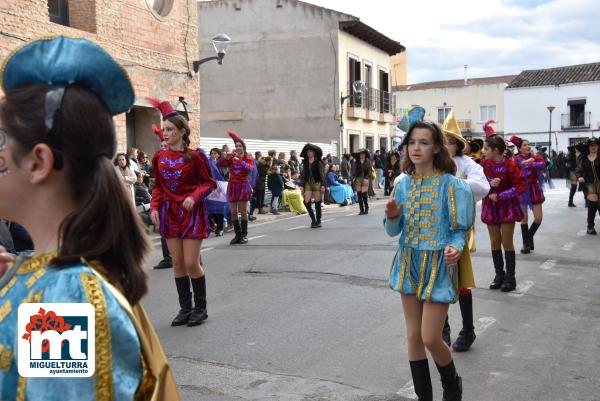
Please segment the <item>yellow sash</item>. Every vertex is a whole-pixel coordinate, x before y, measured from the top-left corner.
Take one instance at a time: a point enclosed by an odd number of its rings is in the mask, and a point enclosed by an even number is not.
[[[470,254],[475,251],[474,227],[467,232],[467,237],[466,241],[465,246],[461,255],[458,262],[459,270],[459,289],[466,288],[476,288],[474,276]]]

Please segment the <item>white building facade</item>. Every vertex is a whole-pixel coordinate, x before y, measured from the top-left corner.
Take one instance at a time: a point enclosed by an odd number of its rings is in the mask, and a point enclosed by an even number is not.
[[[547,146],[551,143],[551,149],[557,151],[566,151],[568,146],[593,136],[598,137],[600,130],[600,63],[587,64],[540,70],[523,71],[505,90],[505,130],[507,134],[515,134],[538,146]],[[554,107],[551,114],[548,107]]]

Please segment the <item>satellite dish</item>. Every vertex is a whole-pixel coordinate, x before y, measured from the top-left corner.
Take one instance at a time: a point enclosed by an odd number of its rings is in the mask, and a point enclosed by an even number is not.
[[[353,86],[354,92],[358,94],[362,94],[364,92],[365,88],[365,84],[364,82],[360,80],[357,80],[353,82]]]

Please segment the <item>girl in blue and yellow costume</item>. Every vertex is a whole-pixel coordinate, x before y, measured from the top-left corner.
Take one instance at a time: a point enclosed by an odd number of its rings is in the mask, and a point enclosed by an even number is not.
[[[455,177],[456,167],[445,145],[445,138],[440,128],[433,123],[421,121],[411,126],[402,144],[405,156],[401,167],[405,174],[395,186],[392,196],[386,205],[385,229],[390,237],[400,234],[399,247],[391,269],[389,282],[392,289],[400,292],[406,321],[408,342],[408,354],[415,391],[421,401],[432,401],[432,389],[426,352],[426,347],[432,356],[440,373],[445,401],[462,400],[462,384],[454,365],[451,351],[442,338],[442,331],[450,303],[456,302],[459,290],[457,264],[466,242],[467,231],[472,227],[474,218],[474,204],[471,189],[465,181]]]
[[[163,351],[152,326],[139,302],[148,289],[142,263],[148,245],[140,222],[111,163],[117,144],[113,116],[128,110],[133,106],[134,92],[127,74],[101,47],[87,40],[59,36],[30,42],[11,54],[4,63],[0,75],[5,96],[0,105],[0,214],[23,225],[31,235],[35,245],[35,257],[8,265],[6,254],[0,256],[0,400],[179,400],[177,390]],[[95,309],[95,373],[88,378],[38,377],[25,378],[19,375],[17,342],[23,329],[17,326],[19,304],[32,303],[90,303]]]

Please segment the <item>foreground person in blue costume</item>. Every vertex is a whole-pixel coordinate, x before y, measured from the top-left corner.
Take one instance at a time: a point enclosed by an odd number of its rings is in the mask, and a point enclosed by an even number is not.
[[[386,206],[384,223],[386,231],[390,236],[400,235],[399,246],[390,273],[390,287],[394,290],[400,292],[406,321],[408,342],[408,354],[415,391],[420,401],[432,401],[432,388],[426,352],[427,347],[435,362],[441,377],[444,401],[460,401],[462,397],[462,383],[453,363],[451,350],[442,339],[442,332],[449,305],[458,299],[458,261],[465,246],[467,231],[473,226],[474,212],[473,196],[469,184],[455,176],[456,166],[445,145],[445,137],[437,125],[427,122],[416,122],[408,132],[403,142],[405,157],[402,164],[402,170],[406,175],[399,180]]]
[[[134,92],[127,74],[102,48],[87,40],[55,37],[30,42],[9,56],[0,72],[5,97],[0,104],[0,161],[3,171],[0,177],[0,215],[21,223],[31,235],[35,245],[35,257],[9,265],[5,254],[0,256],[0,400],[108,400],[179,400],[175,382],[153,328],[139,302],[148,289],[142,263],[148,245],[140,222],[111,162],[117,146],[113,116],[128,110],[133,106]],[[18,305],[32,303],[91,303],[96,330],[94,342],[95,370],[92,377],[23,377],[18,374],[19,361],[18,344],[22,341],[24,329],[18,325]],[[59,330],[55,324],[61,317],[47,313],[48,320],[34,331]]]

